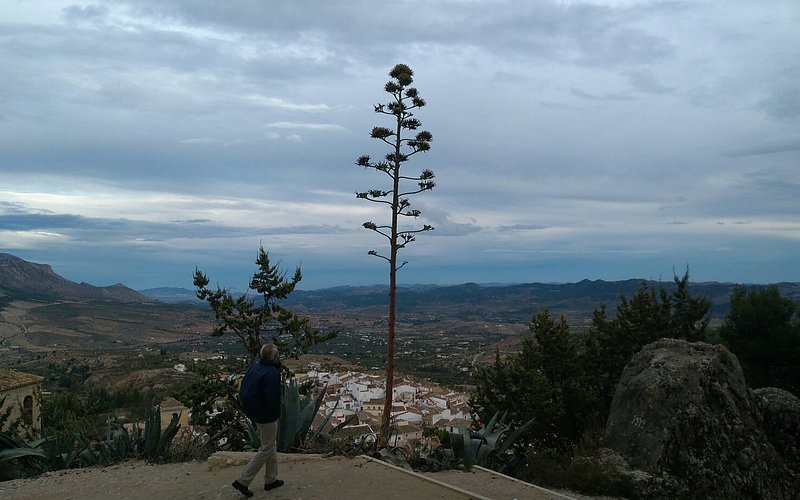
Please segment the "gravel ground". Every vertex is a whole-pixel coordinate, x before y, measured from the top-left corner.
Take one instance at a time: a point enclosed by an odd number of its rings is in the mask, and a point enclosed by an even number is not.
[[[349,458],[309,455],[279,454],[279,475],[287,484],[265,493],[259,477],[250,485],[257,498],[308,500],[346,500],[362,498],[378,498],[382,500],[443,499],[566,499],[571,497],[543,489],[486,471],[475,469],[469,472],[449,471],[422,476],[364,457]],[[243,498],[230,484],[237,478],[252,453],[224,453],[215,455],[207,462],[191,462],[157,465],[149,465],[141,461],[131,461],[103,468],[91,468],[51,472],[35,478],[0,482],[0,497],[7,500],[44,499],[76,500],[100,498],[142,500],[179,499],[234,499]],[[462,491],[447,487],[439,483],[447,483]]]

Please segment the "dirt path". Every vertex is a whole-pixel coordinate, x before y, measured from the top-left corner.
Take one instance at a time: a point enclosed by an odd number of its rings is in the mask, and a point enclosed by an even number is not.
[[[35,306],[18,302],[12,302],[0,311],[0,347],[10,348],[13,345],[26,348],[31,348],[32,346],[25,337],[27,329],[23,321],[25,314]]]
[[[476,499],[553,499],[564,500],[570,497],[483,471],[437,473],[425,478],[361,457],[350,459],[342,457],[323,458],[317,455],[299,455],[279,454],[279,476],[287,482],[283,487],[267,492],[263,491],[260,477],[250,484],[256,498],[307,500],[350,500],[356,498],[379,498],[383,500],[433,499],[451,500]],[[237,478],[250,454],[239,453],[220,456],[207,462],[191,462],[150,466],[138,460],[108,467],[52,472],[36,478],[0,482],[0,497],[7,500],[48,499],[73,500],[102,498],[140,500],[183,499],[234,499],[243,498],[230,484]],[[452,484],[455,488],[445,486],[441,483]]]

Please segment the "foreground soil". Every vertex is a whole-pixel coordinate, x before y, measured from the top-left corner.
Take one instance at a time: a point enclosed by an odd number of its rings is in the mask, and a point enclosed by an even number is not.
[[[560,499],[574,498],[569,496],[510,479],[485,470],[475,469],[469,472],[453,471],[423,475],[413,473],[364,457],[349,458],[308,455],[279,454],[279,475],[287,484],[265,493],[260,476],[250,485],[257,498],[308,500],[349,500],[355,498],[380,498],[384,500],[429,499]],[[109,498],[139,500],[152,500],[164,498],[185,499],[232,499],[243,498],[230,484],[241,472],[251,453],[231,453],[213,456],[208,462],[191,462],[157,465],[149,465],[138,460],[103,468],[91,468],[52,472],[34,478],[0,482],[0,498],[11,500],[54,498],[66,500]]]

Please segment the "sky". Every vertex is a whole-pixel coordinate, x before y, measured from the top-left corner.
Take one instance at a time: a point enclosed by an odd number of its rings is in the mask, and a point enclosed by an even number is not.
[[[388,265],[366,251],[387,252],[387,241],[362,227],[363,222],[387,223],[390,215],[384,206],[356,199],[355,192],[388,187],[385,175],[356,166],[358,156],[382,157],[389,151],[368,135],[373,126],[392,125],[372,107],[389,99],[383,87],[394,64],[405,63],[414,70],[414,85],[428,104],[414,113],[434,138],[429,152],[413,156],[402,168],[410,177],[427,168],[436,173],[436,189],[412,197],[412,206],[423,213],[414,224],[435,226],[401,252],[400,284],[568,282],[638,278],[669,280],[689,269],[690,280],[751,283],[800,282],[800,1],[643,1],[465,0],[376,2],[371,0],[325,1],[112,0],[94,3],[53,0],[0,0],[0,251],[48,265],[69,280],[101,286],[121,283],[139,290],[164,286],[191,288],[195,268],[207,274],[212,284],[244,291],[260,244],[288,271],[303,267],[302,289],[387,283]]]

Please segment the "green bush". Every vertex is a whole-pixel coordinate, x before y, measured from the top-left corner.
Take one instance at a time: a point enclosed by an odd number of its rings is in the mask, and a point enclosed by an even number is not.
[[[637,498],[636,490],[629,479],[615,471],[612,467],[605,465],[590,457],[578,456],[573,458],[563,455],[556,456],[530,452],[528,456],[528,463],[519,475],[520,479],[545,487],[571,490],[586,495],[598,495],[631,498]]]

